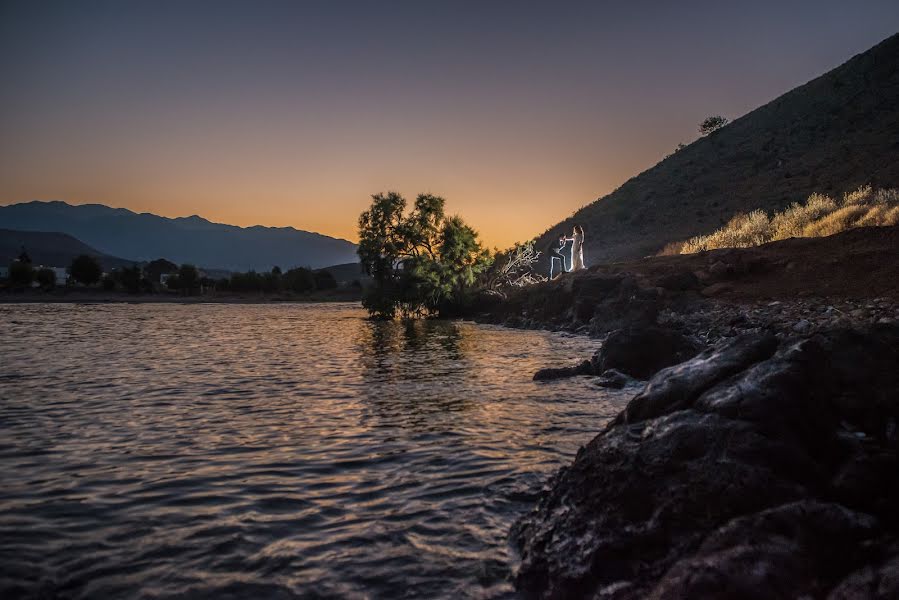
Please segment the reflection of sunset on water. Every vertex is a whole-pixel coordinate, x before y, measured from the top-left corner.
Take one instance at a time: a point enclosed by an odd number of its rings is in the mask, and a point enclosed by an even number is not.
[[[586,442],[621,405],[620,397],[591,388],[582,378],[549,384],[530,381],[534,371],[555,362],[575,362],[596,347],[590,339],[448,321],[370,322],[355,305],[119,305],[25,305],[0,307],[11,341],[0,349],[6,383],[0,411],[0,441],[21,451],[2,454],[8,482],[0,503],[0,528],[24,532],[6,539],[22,564],[42,566],[31,578],[60,574],[77,590],[91,571],[105,570],[106,576],[91,576],[90,595],[104,597],[116,590],[163,594],[190,588],[216,594],[228,588],[269,595],[286,591],[344,596],[405,586],[422,596],[454,596],[452,589],[487,595],[508,592],[509,551],[504,541],[513,518],[527,509],[543,478]],[[54,352],[58,340],[65,340],[65,353]]]

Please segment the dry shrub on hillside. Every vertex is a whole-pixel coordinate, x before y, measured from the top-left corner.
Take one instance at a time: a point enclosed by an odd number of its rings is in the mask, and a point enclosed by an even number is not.
[[[706,236],[697,236],[684,243],[681,253],[693,253],[718,248],[741,248],[759,245],[766,242],[771,227],[769,219],[766,213],[760,210],[756,210],[746,214],[739,214],[734,217],[722,228]]]
[[[738,215],[720,229],[708,235],[697,236],[681,244],[680,253],[685,254],[720,248],[735,248],[755,246],[792,237],[818,237],[832,235],[852,228],[868,226],[886,226],[899,224],[899,190],[893,189],[874,190],[871,186],[863,186],[857,190],[847,193],[839,203],[826,195],[812,194],[804,204],[794,203],[782,212],[776,213],[769,219],[768,215],[760,210]],[[672,250],[678,246],[674,243],[665,247]]]
[[[829,197],[821,194],[812,194],[805,204],[794,203],[783,212],[775,214],[771,221],[771,225],[773,230],[771,240],[780,240],[792,237],[801,237],[806,227],[812,222],[833,211],[837,208],[837,203]]]

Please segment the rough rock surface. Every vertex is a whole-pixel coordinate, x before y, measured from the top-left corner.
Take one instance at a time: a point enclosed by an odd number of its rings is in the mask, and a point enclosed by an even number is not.
[[[594,375],[592,364],[589,360],[583,360],[580,364],[571,367],[549,368],[539,369],[532,378],[536,381],[543,380],[551,380],[581,375]]]
[[[676,331],[655,326],[639,326],[620,329],[610,333],[592,359],[594,373],[602,373],[609,369],[614,369],[639,379],[647,379],[663,368],[683,362],[695,356],[700,350],[698,344]]]
[[[641,382],[615,369],[607,369],[595,380],[594,384],[599,387],[621,389],[629,385],[639,385]]]
[[[512,537],[523,555],[515,583],[524,596],[536,598],[871,598],[899,598],[899,431],[899,326],[875,325],[865,331],[835,330],[783,341],[764,333],[741,336],[721,348],[703,352],[687,362],[660,371],[605,430],[579,452],[574,462],[556,475],[534,511],[516,524]]]

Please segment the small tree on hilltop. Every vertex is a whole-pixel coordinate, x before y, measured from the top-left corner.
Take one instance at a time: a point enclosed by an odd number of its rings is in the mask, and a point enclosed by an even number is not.
[[[706,136],[728,124],[728,119],[719,115],[710,116],[703,120],[699,125],[699,130],[702,136]]]
[[[100,281],[102,274],[102,269],[99,263],[94,257],[87,255],[78,255],[72,262],[69,268],[69,273],[74,280],[88,286],[93,285]]]

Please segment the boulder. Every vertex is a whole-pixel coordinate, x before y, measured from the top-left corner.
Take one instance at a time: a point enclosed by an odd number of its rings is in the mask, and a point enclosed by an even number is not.
[[[592,316],[589,321],[591,333],[595,335],[599,335],[625,327],[650,325],[655,324],[662,304],[662,297],[655,288],[648,289],[642,286],[632,277],[622,278],[615,289],[593,304]],[[582,308],[581,312],[582,316],[585,312]]]
[[[633,378],[615,369],[608,369],[600,375],[594,383],[599,387],[617,389],[621,389],[629,385],[640,383]]]
[[[533,375],[533,380],[538,381],[552,380],[569,377],[583,375],[593,375],[594,373],[590,360],[585,360],[576,366],[556,368],[545,368],[538,371]]]
[[[899,459],[899,431],[889,425],[899,413],[899,327],[878,326],[862,331],[831,331],[780,343],[769,334],[747,335],[657,373],[619,416],[552,479],[535,510],[514,525],[512,538],[522,554],[514,583],[526,598],[680,599],[685,598],[893,598],[899,588]]]
[[[635,326],[611,332],[592,359],[594,372],[602,373],[610,369],[615,369],[637,379],[646,379],[665,367],[680,363],[695,356],[699,351],[699,345],[676,331],[655,326]]]

